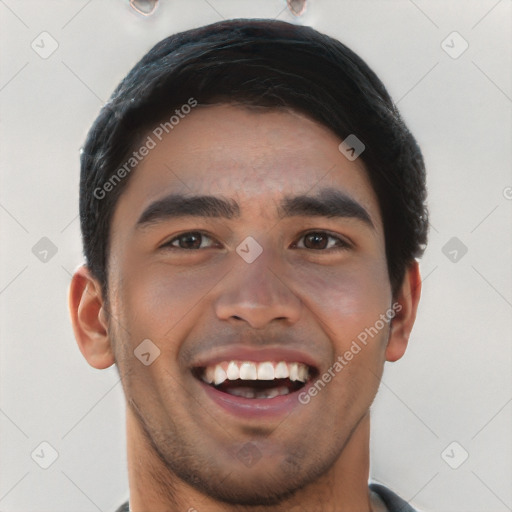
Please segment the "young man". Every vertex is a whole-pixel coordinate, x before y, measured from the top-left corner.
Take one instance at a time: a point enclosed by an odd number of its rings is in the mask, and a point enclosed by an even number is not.
[[[403,356],[416,315],[421,286],[418,265],[427,237],[425,174],[421,153],[381,82],[361,59],[341,43],[310,28],[269,20],[230,20],[174,35],[158,43],[122,81],[92,127],[81,157],[80,212],[86,264],[76,271],[70,287],[70,306],[76,340],[87,362],[99,370],[117,364],[126,399],[130,497],[118,511],[149,512],[291,511],[318,512],[412,511],[409,505],[386,487],[369,483],[369,409],[376,394],[385,361],[395,361]]]

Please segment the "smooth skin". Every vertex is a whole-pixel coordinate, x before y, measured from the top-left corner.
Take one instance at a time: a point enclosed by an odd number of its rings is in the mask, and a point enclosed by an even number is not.
[[[361,160],[349,161],[338,149],[341,140],[325,127],[296,112],[226,105],[198,106],[153,148],[133,173],[116,206],[111,225],[108,304],[103,301],[100,284],[84,265],[75,272],[70,287],[70,308],[75,335],[82,354],[91,366],[100,370],[117,364],[127,403],[127,440],[131,511],[136,512],[161,512],[195,510],[200,512],[241,511],[367,512],[372,510],[368,491],[370,406],[377,392],[385,361],[396,361],[404,355],[415,318],[422,287],[417,262],[410,264],[398,293],[393,297],[387,269],[383,227],[378,203]],[[284,346],[304,351],[317,361],[320,376],[350,347],[352,341],[398,301],[400,311],[309,403],[294,407],[289,415],[263,419],[237,417],[219,407],[206,393],[190,369],[202,355],[233,344],[255,348]],[[148,205],[172,193],[216,195],[238,202],[241,216],[229,219],[195,217],[167,218],[137,227],[137,220]],[[365,208],[374,227],[356,218],[296,217],[278,219],[277,207],[285,195],[317,195],[325,186],[341,191]],[[135,348],[148,338],[160,349],[160,356],[148,367],[133,355]],[[249,265],[235,250],[250,235],[264,248],[262,254]],[[257,463],[248,467],[235,456],[249,442],[262,454]],[[320,239],[308,241],[306,235],[311,232],[320,233]],[[192,239],[181,234],[203,232]]]

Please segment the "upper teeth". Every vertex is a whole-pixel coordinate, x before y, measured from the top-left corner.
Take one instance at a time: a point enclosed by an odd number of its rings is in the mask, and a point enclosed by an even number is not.
[[[218,385],[227,380],[271,380],[284,378],[288,378],[293,381],[307,382],[309,375],[308,366],[302,363],[294,362],[286,362],[282,361],[278,362],[267,361],[258,363],[249,361],[235,361],[225,361],[212,365],[206,367],[202,377],[206,383]]]

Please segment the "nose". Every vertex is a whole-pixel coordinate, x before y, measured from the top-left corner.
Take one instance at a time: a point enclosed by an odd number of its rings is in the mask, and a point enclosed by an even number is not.
[[[264,251],[253,263],[238,261],[222,282],[223,289],[215,302],[215,311],[218,318],[227,321],[237,323],[245,322],[255,329],[262,329],[272,322],[278,320],[292,326],[300,317],[302,302],[292,290],[284,281],[282,273],[277,270],[278,265],[271,266],[272,259],[268,251]]]

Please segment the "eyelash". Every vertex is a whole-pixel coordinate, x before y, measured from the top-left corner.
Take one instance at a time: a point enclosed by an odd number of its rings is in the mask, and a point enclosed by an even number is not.
[[[346,250],[352,247],[351,243],[338,236],[332,234],[327,231],[317,230],[311,230],[301,234],[299,240],[300,240],[309,235],[314,234],[327,235],[328,238],[335,239],[339,242],[340,246],[321,249],[309,249],[305,247],[299,247],[299,249],[304,249],[317,252],[326,252]],[[175,237],[162,245],[161,248],[175,250],[192,251],[202,249],[187,249],[171,245],[172,243],[187,235],[201,235],[201,237],[212,240],[214,239],[204,232],[200,231],[191,231],[189,232],[185,232]],[[294,242],[294,246],[298,245]]]

